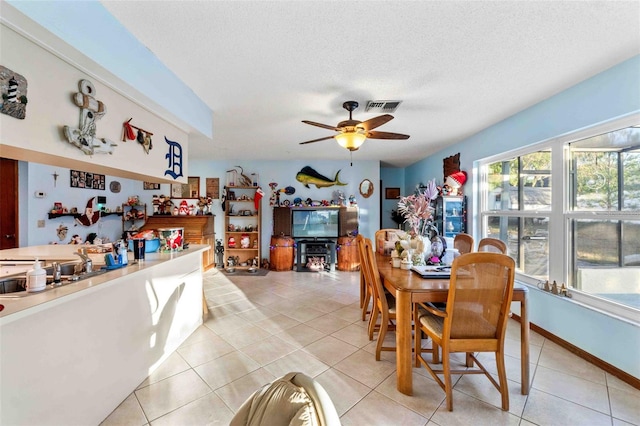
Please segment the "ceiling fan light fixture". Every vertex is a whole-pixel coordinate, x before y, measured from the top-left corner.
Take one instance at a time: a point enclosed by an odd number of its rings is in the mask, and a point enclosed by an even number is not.
[[[357,130],[342,132],[334,136],[339,145],[351,151],[359,150],[357,149],[363,144],[366,139],[366,134],[363,129],[355,129]]]

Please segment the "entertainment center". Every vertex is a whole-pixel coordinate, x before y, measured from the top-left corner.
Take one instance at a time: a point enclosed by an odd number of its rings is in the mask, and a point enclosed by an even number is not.
[[[357,207],[329,206],[319,206],[315,207],[274,207],[274,219],[273,236],[287,236],[294,239],[296,249],[294,269],[299,272],[309,272],[327,269],[332,271],[342,264],[339,258],[341,254],[337,247],[338,239],[357,234],[358,230],[358,212]]]

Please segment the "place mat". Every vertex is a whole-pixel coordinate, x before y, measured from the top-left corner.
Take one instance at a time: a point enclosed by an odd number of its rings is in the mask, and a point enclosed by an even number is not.
[[[221,269],[222,273],[223,273],[228,276],[266,276],[270,270],[266,269],[260,268],[255,272],[252,273],[247,271],[246,269],[236,268],[235,272],[230,273],[225,270],[227,269]]]

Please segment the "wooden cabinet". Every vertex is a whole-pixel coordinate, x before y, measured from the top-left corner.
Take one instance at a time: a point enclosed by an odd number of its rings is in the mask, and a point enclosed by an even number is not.
[[[214,222],[215,216],[211,215],[182,216],[160,215],[150,216],[142,229],[182,228],[184,228],[184,239],[185,243],[194,244],[204,244],[209,245],[209,249],[203,252],[202,266],[205,270],[215,266],[215,239]]]
[[[339,207],[339,220],[338,224],[339,228],[338,235],[343,236],[353,235],[357,234],[359,226],[358,211],[358,207]],[[288,207],[273,207],[273,236],[291,236],[292,232],[291,228],[292,224],[292,211],[294,208]],[[310,210],[317,210],[326,209],[327,207],[309,207]],[[305,207],[295,208],[297,209],[305,209]],[[331,209],[336,207],[328,207]]]
[[[225,266],[229,266],[229,258],[233,257],[233,264],[237,267],[249,267],[253,265],[260,266],[261,256],[260,252],[261,242],[260,228],[261,224],[261,214],[260,207],[256,208],[254,200],[258,187],[231,186],[225,187],[226,197],[225,222],[224,226],[225,234],[224,244],[225,250]]]

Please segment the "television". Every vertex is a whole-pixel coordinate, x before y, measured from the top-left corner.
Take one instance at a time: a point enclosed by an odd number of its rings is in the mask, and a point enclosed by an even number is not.
[[[339,234],[339,209],[308,209],[292,210],[292,225],[291,230],[293,238],[338,238]]]

